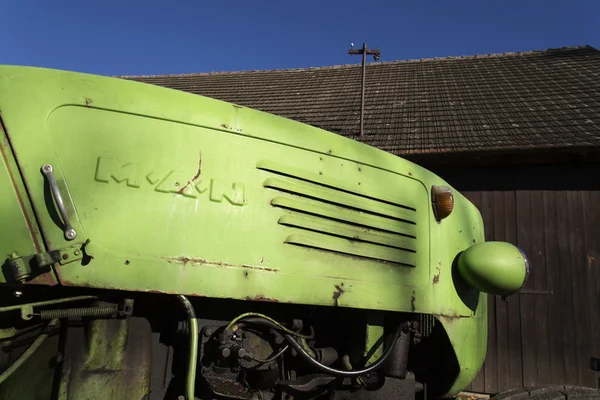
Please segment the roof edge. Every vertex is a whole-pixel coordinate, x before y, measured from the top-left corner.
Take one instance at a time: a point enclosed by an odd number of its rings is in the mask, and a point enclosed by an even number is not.
[[[509,52],[471,55],[438,57],[415,59],[386,61],[378,62],[375,65],[384,65],[435,61],[466,60],[506,57],[539,55],[551,52],[560,51],[587,49],[598,51],[597,49],[589,45],[580,45],[578,46],[567,46],[556,48],[550,48],[542,50],[534,50],[515,52]],[[322,70],[360,67],[360,64],[342,64],[338,65],[298,68],[271,69],[257,70],[217,71],[192,73],[172,74],[138,75],[117,75],[113,77],[126,79],[139,78],[155,78],[178,77],[208,76],[211,75],[229,75],[247,73],[297,72],[303,72],[315,70]]]

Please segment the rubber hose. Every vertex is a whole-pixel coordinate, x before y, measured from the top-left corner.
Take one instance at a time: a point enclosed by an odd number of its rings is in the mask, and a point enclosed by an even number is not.
[[[189,320],[189,345],[190,349],[188,370],[186,382],[186,396],[187,400],[195,400],[195,395],[196,365],[197,363],[198,339],[198,324],[195,311],[192,305],[186,296],[182,295],[178,295],[178,298],[184,307]]]
[[[0,375],[0,385],[7,379],[21,366],[34,354],[49,336],[49,332],[42,332],[36,339],[26,351],[8,368]],[[47,328],[54,326],[58,324],[58,319],[52,319],[48,325]]]
[[[379,368],[383,364],[393,351],[396,342],[402,332],[406,329],[410,327],[410,323],[401,323],[397,328],[393,335],[391,340],[381,357],[375,362],[368,367],[360,370],[346,371],[335,369],[320,363],[320,362],[311,357],[309,353],[305,351],[299,343],[289,334],[284,334],[284,338],[290,343],[291,347],[295,349],[301,357],[305,359],[311,365],[329,374],[340,377],[354,377],[366,374]]]

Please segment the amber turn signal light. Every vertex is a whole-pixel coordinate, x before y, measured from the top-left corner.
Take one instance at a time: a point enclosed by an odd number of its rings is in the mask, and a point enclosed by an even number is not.
[[[445,186],[438,186],[434,185],[431,190],[432,196],[432,204],[434,213],[437,221],[439,222],[448,217],[452,213],[454,205],[454,197],[451,189]]]

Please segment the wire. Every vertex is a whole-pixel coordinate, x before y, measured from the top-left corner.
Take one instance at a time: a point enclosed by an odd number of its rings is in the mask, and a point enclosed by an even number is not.
[[[250,317],[258,317],[269,322],[274,325],[275,328],[283,331],[290,335],[306,339],[312,339],[314,335],[306,335],[295,332],[287,328],[283,325],[275,320],[263,314],[253,312],[249,312],[240,315],[232,320],[227,326],[224,330],[229,330],[239,321],[243,319],[247,319]],[[252,321],[257,323],[260,321],[254,319]]]
[[[197,361],[198,337],[198,324],[195,311],[192,305],[186,296],[182,295],[178,295],[178,298],[183,305],[188,316],[190,329],[189,333],[190,339],[190,345],[189,363],[186,384],[186,394],[187,400],[194,400],[195,396],[196,367]]]
[[[251,356],[250,356],[245,357],[252,361],[258,362],[260,364],[264,364],[269,363],[274,361],[282,355],[288,350],[290,346],[286,345],[285,347],[278,352],[272,356],[264,360],[255,358]]]
[[[290,334],[284,334],[284,338],[289,342],[292,348],[296,350],[301,357],[305,359],[308,363],[317,368],[332,375],[342,377],[350,377],[363,375],[372,371],[378,368],[383,364],[393,351],[396,342],[402,333],[407,334],[403,331],[410,327],[410,323],[399,324],[389,344],[380,358],[368,367],[358,370],[348,371],[338,370],[322,364],[311,356]]]
[[[48,337],[50,333],[47,332],[40,334],[37,338],[25,352],[21,354],[19,358],[9,367],[0,375],[0,385],[7,379],[22,365],[35,353]],[[58,324],[58,319],[54,319],[46,326],[49,328]]]

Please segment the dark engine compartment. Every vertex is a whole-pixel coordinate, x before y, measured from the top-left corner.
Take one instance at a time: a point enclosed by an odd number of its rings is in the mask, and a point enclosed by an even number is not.
[[[444,330],[431,316],[329,307],[318,307],[262,301],[183,297],[190,302],[197,321],[197,347],[194,379],[195,399],[395,399],[436,398],[451,386],[458,367]],[[20,286],[2,291],[0,312],[0,372],[4,375],[44,336],[43,344],[0,385],[0,398],[39,399],[144,399],[149,400],[186,399],[186,390],[189,386],[191,336],[194,329],[182,296],[164,294]],[[77,296],[91,297],[62,303],[5,310],[6,306],[30,303]],[[383,327],[383,336],[368,338],[367,326]],[[374,354],[380,356],[370,364]]]

